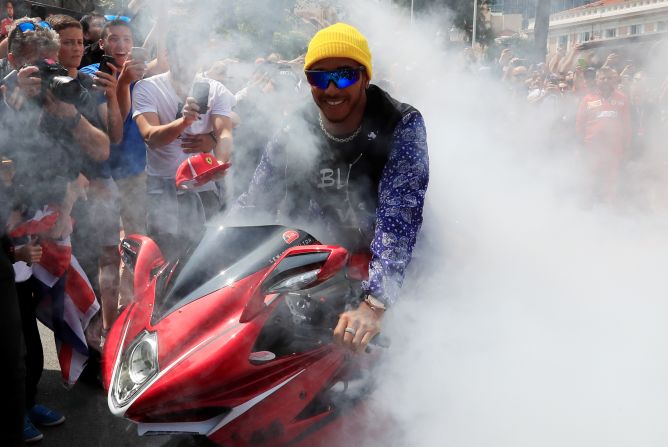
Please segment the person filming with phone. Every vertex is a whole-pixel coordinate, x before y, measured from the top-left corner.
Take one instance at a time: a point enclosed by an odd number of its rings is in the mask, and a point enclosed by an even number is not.
[[[176,171],[180,164],[192,154],[211,152],[219,161],[228,162],[232,147],[232,122],[230,118],[235,101],[234,97],[220,82],[197,75],[196,49],[205,47],[207,36],[202,34],[200,28],[190,29],[184,19],[172,21],[167,33],[167,47],[169,71],[138,82],[133,92],[133,116],[147,145],[147,233],[162,247],[169,247],[178,235],[191,232],[188,215],[192,215],[182,204],[180,209],[175,182]],[[207,218],[219,211],[222,203],[216,184],[212,182],[195,191],[200,202],[198,209],[200,217]],[[181,194],[184,198],[193,196]]]
[[[112,145],[110,159],[111,172],[120,192],[120,211],[123,228],[126,234],[145,233],[145,175],[146,153],[144,142],[131,115],[132,104],[131,99],[132,91],[137,82],[145,76],[148,56],[143,48],[134,48],[134,38],[127,18],[115,18],[105,24],[101,32],[100,47],[104,50],[103,61],[81,68],[82,72],[95,76],[95,81],[99,88],[104,89],[107,97],[113,94],[112,84],[116,83],[115,92],[120,116],[122,120],[122,138],[119,144]]]

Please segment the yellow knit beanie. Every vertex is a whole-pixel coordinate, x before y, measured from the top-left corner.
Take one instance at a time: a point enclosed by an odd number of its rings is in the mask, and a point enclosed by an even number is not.
[[[322,59],[339,57],[344,58],[349,58],[358,62],[364,66],[369,79],[372,79],[372,68],[371,53],[366,39],[356,28],[344,23],[337,23],[321,30],[314,36],[309,44],[305,59],[305,69],[309,69],[314,64]]]

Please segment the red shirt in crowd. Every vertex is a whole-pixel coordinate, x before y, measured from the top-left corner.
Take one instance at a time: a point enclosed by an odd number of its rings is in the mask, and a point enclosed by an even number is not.
[[[4,18],[0,23],[0,35],[4,36],[8,36],[10,30],[14,21],[13,19],[9,18]]]
[[[630,107],[627,97],[619,91],[615,91],[606,99],[598,93],[592,93],[585,95],[580,104],[576,119],[576,129],[579,139],[587,148],[604,150],[614,153],[620,154],[629,146],[631,138],[631,130]]]

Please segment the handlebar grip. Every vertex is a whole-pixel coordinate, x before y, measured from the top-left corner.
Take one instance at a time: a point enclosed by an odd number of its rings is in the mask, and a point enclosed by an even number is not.
[[[371,340],[369,344],[372,345],[382,348],[388,349],[391,345],[391,340],[389,337],[379,333]]]

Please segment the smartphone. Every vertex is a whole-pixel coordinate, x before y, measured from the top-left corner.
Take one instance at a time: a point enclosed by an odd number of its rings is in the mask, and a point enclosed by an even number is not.
[[[140,60],[146,63],[149,59],[149,54],[148,50],[142,47],[132,47],[130,55],[132,60],[134,61],[138,61]]]
[[[18,70],[14,70],[8,74],[5,78],[0,81],[0,85],[4,85],[7,87],[7,91],[12,90],[15,88],[18,82]]]
[[[200,82],[202,81],[193,83],[192,95],[195,99],[199,107],[199,113],[202,114],[206,113],[208,110],[208,101],[210,89],[210,84],[207,82]]]
[[[116,59],[111,56],[105,55],[103,55],[101,59],[100,66],[98,71],[108,74],[112,74],[112,69],[106,63],[110,63],[115,66],[118,67],[118,66],[115,60]]]

